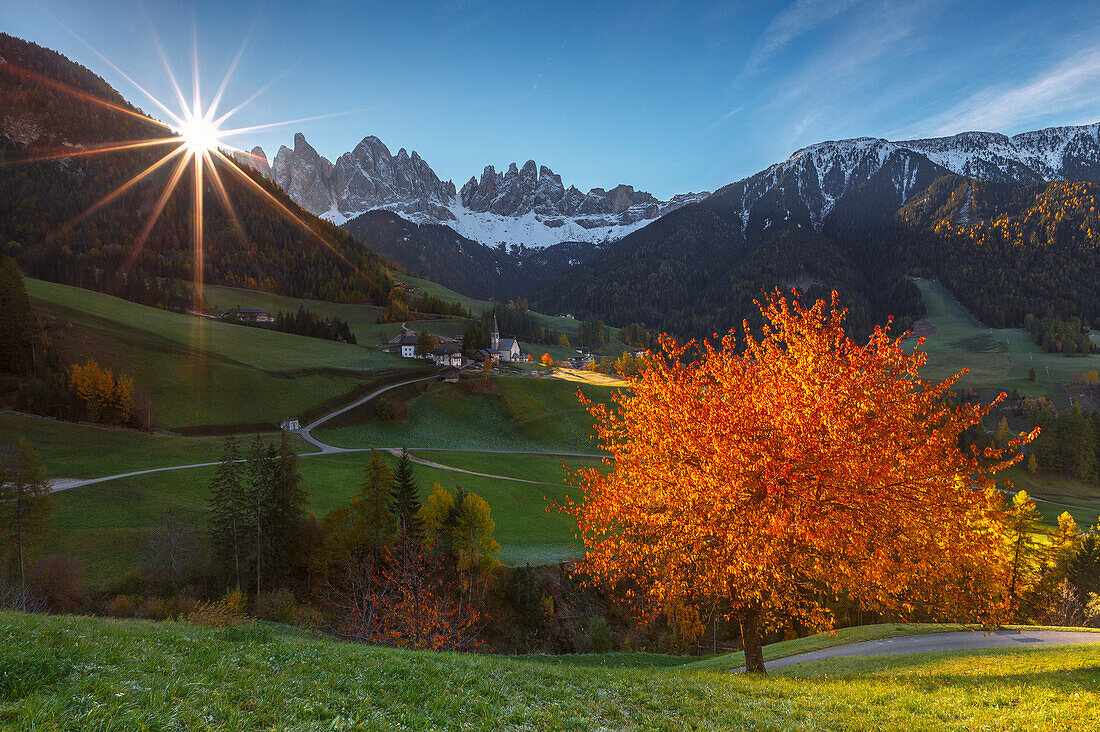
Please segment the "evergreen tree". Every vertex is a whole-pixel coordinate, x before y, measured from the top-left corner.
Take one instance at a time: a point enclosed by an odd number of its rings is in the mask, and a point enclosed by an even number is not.
[[[394,472],[393,481],[393,501],[391,511],[395,517],[399,534],[402,538],[409,539],[419,543],[423,536],[423,523],[419,515],[421,506],[419,496],[419,488],[417,484],[407,449],[403,449],[397,468]]]
[[[248,502],[252,527],[252,551],[255,574],[255,590],[258,595],[262,590],[265,571],[269,571],[273,560],[271,527],[273,510],[274,474],[274,449],[269,442],[259,435],[255,435],[251,441],[248,459],[245,470],[245,490]]]
[[[284,431],[281,435],[279,446],[274,457],[270,521],[268,533],[273,561],[270,576],[274,578],[286,577],[292,566],[299,537],[306,515],[307,496],[299,469],[298,456],[291,445],[290,434]]]
[[[222,567],[230,564],[237,589],[241,589],[243,552],[251,530],[251,515],[248,497],[241,473],[239,440],[234,436],[228,436],[224,443],[222,459],[210,485],[210,496],[208,500],[211,530],[211,543]]]
[[[27,372],[32,364],[32,334],[30,309],[29,302],[22,277],[14,259],[3,255],[0,259],[0,373],[6,372],[22,374]]]
[[[372,448],[370,462],[364,470],[364,478],[361,488],[360,499],[357,504],[362,520],[364,533],[375,555],[392,541],[397,531],[396,515],[390,510],[395,498],[393,487],[393,474],[383,454]]]
[[[37,453],[26,439],[20,439],[18,450],[5,456],[0,455],[0,514],[5,543],[13,555],[14,564],[19,576],[22,610],[27,610],[26,575],[26,557],[28,550],[40,531],[44,529],[53,508],[49,484]]]

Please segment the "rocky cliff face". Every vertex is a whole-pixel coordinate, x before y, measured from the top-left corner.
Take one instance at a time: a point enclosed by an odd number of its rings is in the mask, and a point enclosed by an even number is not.
[[[294,138],[294,150],[282,145],[276,155],[272,167],[272,178],[298,204],[309,211],[318,215],[325,215],[334,209],[335,198],[331,189],[331,181],[334,167],[332,163],[320,155],[305,139],[304,135],[297,133]]]
[[[452,181],[441,181],[427,162],[414,151],[411,155],[401,148],[395,156],[377,137],[369,136],[333,164],[321,157],[299,132],[295,137],[293,151],[282,146],[272,166],[272,177],[299,204],[340,224],[369,210],[390,210],[416,223],[446,224],[462,235],[485,244],[546,246],[565,241],[599,242],[617,239],[671,210],[704,197],[707,193],[679,195],[665,202],[625,184],[608,190],[597,187],[584,194],[574,187],[565,188],[559,175],[529,159],[520,169],[513,163],[503,174],[487,165],[479,179],[472,176],[459,192]]]

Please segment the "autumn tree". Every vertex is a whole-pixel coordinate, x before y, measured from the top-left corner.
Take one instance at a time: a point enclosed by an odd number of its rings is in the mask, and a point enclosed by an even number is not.
[[[37,453],[27,439],[20,439],[17,450],[13,451],[7,450],[0,454],[0,515],[3,519],[1,524],[5,548],[11,555],[15,572],[19,577],[21,609],[25,612],[27,608],[27,555],[32,543],[45,528],[53,509],[49,484]]]
[[[1000,524],[1002,501],[992,476],[1017,458],[1012,452],[1031,436],[1019,436],[1007,450],[960,451],[958,436],[988,413],[989,406],[949,403],[946,396],[961,374],[936,384],[920,378],[927,357],[879,327],[863,345],[847,338],[837,298],[805,308],[776,293],[760,305],[764,326],[757,337],[745,322],[742,348],[730,332],[718,345],[682,346],[665,337],[662,354],[649,357],[612,406],[587,403],[613,467],[606,475],[592,468],[576,473],[583,495],[563,508],[575,516],[586,549],[577,571],[618,592],[647,619],[674,602],[715,609],[740,625],[748,671],[763,673],[762,634],[795,623],[814,628],[829,628],[832,620],[824,598],[842,595],[861,606],[929,620],[990,618],[1002,611],[1005,573]]]
[[[1024,598],[1029,598],[1041,579],[1043,558],[1043,548],[1039,541],[1039,528],[1042,518],[1034,502],[1025,491],[1021,490],[1012,496],[1003,520],[1003,534],[1008,562],[1007,594],[1009,615],[1019,615]]]
[[[452,491],[436,483],[431,494],[420,511],[426,545],[451,559],[462,580],[463,589],[471,593],[479,578],[484,578],[489,571],[499,565],[500,546],[494,537],[495,523],[491,516],[490,506],[483,498],[460,487]]]
[[[543,354],[541,358],[541,362],[544,366],[549,367],[553,366],[553,359],[548,352]]]

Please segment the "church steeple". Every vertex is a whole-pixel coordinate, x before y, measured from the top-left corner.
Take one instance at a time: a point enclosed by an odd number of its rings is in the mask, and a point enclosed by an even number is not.
[[[500,340],[500,335],[496,316],[494,312],[491,335],[491,348],[495,350],[499,350]]]

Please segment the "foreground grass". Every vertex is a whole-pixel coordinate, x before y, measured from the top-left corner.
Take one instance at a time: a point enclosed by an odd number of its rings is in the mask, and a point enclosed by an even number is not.
[[[736,729],[863,729],[1089,728],[1100,700],[1100,665],[1093,647],[1016,648],[991,651],[834,660],[759,680],[712,670],[669,667],[658,657],[618,668],[545,663],[517,658],[404,652],[249,630],[220,631],[171,623],[0,614],[0,720],[14,729],[256,728],[329,729]]]

